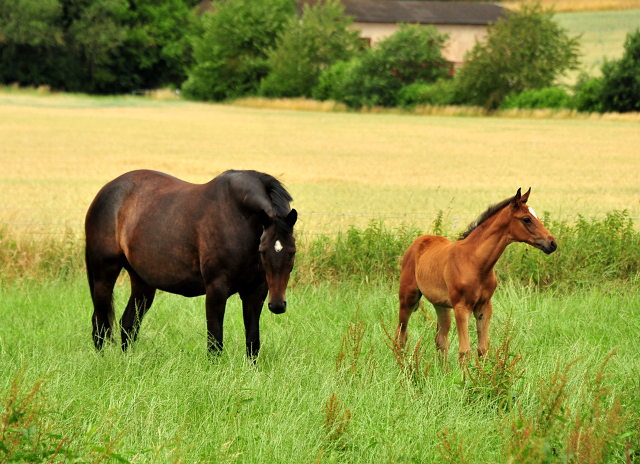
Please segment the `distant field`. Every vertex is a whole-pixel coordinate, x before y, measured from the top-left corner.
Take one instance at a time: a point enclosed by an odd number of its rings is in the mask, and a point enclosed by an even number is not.
[[[563,13],[555,14],[555,20],[566,29],[570,36],[581,35],[582,69],[591,74],[599,75],[605,56],[610,60],[620,58],[624,51],[624,45],[627,34],[640,28],[640,2],[637,9],[624,11],[610,11]]]
[[[555,11],[560,12],[593,11],[617,10],[640,9],[640,0],[539,0],[544,7],[553,7]],[[509,8],[520,8],[522,4],[531,0],[505,0],[500,3]]]
[[[640,125],[636,122],[401,116],[259,110],[226,106],[128,98],[94,98],[63,95],[38,96],[0,93],[0,218],[5,227],[31,233],[62,231],[66,225],[79,233],[86,208],[102,185],[126,171],[144,168],[160,170],[192,182],[205,182],[226,169],[257,169],[277,175],[289,186],[301,215],[301,228],[309,232],[332,231],[353,223],[363,224],[373,217],[388,216],[387,222],[409,221],[425,229],[441,209],[451,222],[467,223],[489,205],[515,193],[517,187],[533,188],[530,204],[540,212],[547,211],[554,217],[580,214],[591,217],[616,209],[628,209],[633,216],[640,216],[640,156]]]

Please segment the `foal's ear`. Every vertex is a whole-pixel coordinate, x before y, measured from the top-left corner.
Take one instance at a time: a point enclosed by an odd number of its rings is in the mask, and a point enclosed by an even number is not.
[[[293,227],[295,224],[297,220],[297,211],[294,209],[292,209],[285,219],[286,223],[291,227]]]
[[[510,201],[510,206],[515,207],[520,202],[522,197],[521,193],[521,189],[519,188],[516,194],[513,198],[511,202]]]
[[[265,210],[260,210],[258,214],[259,219],[261,224],[264,228],[266,228],[270,227],[273,221],[273,220],[268,214]]]
[[[531,186],[528,191],[523,195],[522,196],[520,201],[522,202],[520,203],[526,203],[529,197],[531,190]]]

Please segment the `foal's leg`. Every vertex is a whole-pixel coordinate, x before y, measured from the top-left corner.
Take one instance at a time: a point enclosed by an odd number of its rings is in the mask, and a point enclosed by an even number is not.
[[[92,335],[95,347],[99,352],[102,348],[105,340],[113,340],[112,326],[115,321],[115,317],[113,305],[113,289],[122,267],[118,259],[104,260],[100,262],[92,262],[90,268],[92,283],[92,298],[94,309],[92,320],[92,324],[93,328]]]
[[[472,311],[467,305],[462,302],[460,302],[454,306],[454,311],[459,342],[459,362],[463,363],[470,354],[471,350],[468,329],[468,321]]]
[[[492,312],[492,304],[490,300],[486,303],[473,311],[476,319],[477,332],[478,336],[478,347],[477,351],[479,356],[481,357],[485,355],[488,349],[488,330]]]
[[[451,308],[447,308],[434,305],[437,316],[437,331],[435,339],[436,346],[439,353],[439,358],[442,363],[447,362],[449,343],[448,336],[451,324]]]
[[[403,349],[406,345],[407,341],[407,330],[409,319],[412,313],[418,308],[420,299],[422,295],[418,286],[415,276],[415,261],[413,257],[412,248],[409,248],[402,263],[401,275],[399,289],[399,323],[396,332],[396,338]]]
[[[228,294],[227,285],[223,282],[219,280],[208,283],[206,287],[206,309],[207,331],[207,347],[209,354],[217,354],[221,352],[223,348],[223,322]]]
[[[130,343],[136,342],[140,325],[145,314],[151,305],[154,299],[156,289],[145,283],[133,270],[129,271],[131,283],[131,294],[128,303],[121,319],[121,328],[122,350],[126,351]]]
[[[243,292],[239,294],[243,304],[243,316],[245,328],[246,344],[246,352],[248,358],[254,360],[257,358],[260,348],[259,321],[264,302],[268,292],[268,286],[266,281],[257,288],[251,291]]]

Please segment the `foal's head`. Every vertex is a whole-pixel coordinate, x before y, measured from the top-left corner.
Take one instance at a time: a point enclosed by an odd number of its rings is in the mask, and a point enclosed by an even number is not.
[[[268,307],[273,313],[278,314],[284,313],[286,309],[286,300],[285,293],[289,278],[293,267],[296,250],[295,239],[293,235],[293,227],[297,220],[297,212],[293,208],[285,218],[273,218],[265,214],[261,215],[261,220],[264,230],[260,240],[259,250],[263,267],[265,271],[269,290],[269,298]]]
[[[523,242],[542,250],[545,254],[549,254],[553,252],[557,249],[557,243],[555,239],[541,222],[532,208],[526,205],[531,189],[529,189],[523,196],[519,188],[508,207],[511,215],[511,222],[509,232],[514,242]]]

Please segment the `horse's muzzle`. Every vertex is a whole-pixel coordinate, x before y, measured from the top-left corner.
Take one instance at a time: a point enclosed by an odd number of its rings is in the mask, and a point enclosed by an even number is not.
[[[542,251],[546,254],[550,254],[554,252],[557,248],[557,244],[555,240],[556,239],[552,239],[548,242],[541,240],[536,242],[536,243]]]
[[[285,312],[286,310],[286,301],[284,301],[280,303],[274,303],[268,302],[268,307],[271,312],[275,314],[281,314]]]

